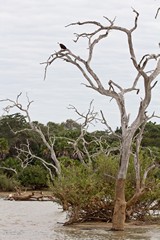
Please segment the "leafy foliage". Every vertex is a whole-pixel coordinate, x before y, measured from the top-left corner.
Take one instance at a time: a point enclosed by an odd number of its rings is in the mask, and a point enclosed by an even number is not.
[[[101,220],[110,221],[112,214],[112,205],[114,197],[114,190],[116,171],[117,159],[114,157],[107,158],[107,160],[105,156],[99,156],[95,161],[93,168],[89,167],[84,167],[83,165],[72,162],[67,166],[62,166],[62,175],[61,179],[57,179],[54,181],[54,185],[52,189],[55,196],[58,202],[62,205],[64,210],[69,209],[70,219],[71,222],[86,220],[93,220],[98,218]]]
[[[148,122],[145,128],[144,136],[142,142],[142,146],[148,147],[146,146],[154,147],[152,146],[160,148],[160,125],[152,122]]]
[[[87,168],[77,162],[69,160],[67,164],[67,159],[63,159],[62,168],[62,175],[61,179],[56,179],[52,188],[54,195],[57,199],[57,202],[62,206],[64,210],[68,210],[69,221],[67,223],[71,223],[81,221],[89,221],[94,220],[107,221],[111,221],[112,217],[114,202],[114,196],[115,182],[117,173],[118,165],[118,156],[113,156],[107,157],[104,155],[99,155],[95,160],[92,168]],[[159,169],[155,167],[155,170],[151,172],[146,180],[147,187],[144,193],[138,201],[132,206],[132,214],[128,217],[141,220],[145,218],[151,212],[153,205],[155,210],[159,209],[160,200],[159,196],[160,192],[160,181],[158,177]],[[126,181],[126,201],[130,200],[135,193],[136,182],[134,165],[132,158],[129,164],[129,169]],[[140,156],[141,166],[141,177],[143,177],[145,170],[149,167],[152,162],[152,160],[146,152],[142,151]]]
[[[87,144],[87,148],[92,160],[92,164],[88,167],[81,164],[75,150],[71,144],[69,144],[69,140],[76,140],[81,132],[81,126],[72,120],[68,120],[60,124],[49,122],[46,126],[37,122],[33,122],[39,125],[48,141],[48,130],[51,138],[55,140],[54,144],[55,152],[62,166],[62,175],[60,180],[56,179],[52,188],[58,202],[62,205],[64,209],[69,209],[70,221],[100,220],[111,221],[114,202],[115,179],[117,174],[119,153],[118,147],[119,143],[113,134],[104,131],[86,132],[84,137]],[[39,189],[48,187],[49,181],[48,173],[38,160],[31,161],[27,168],[23,169],[20,162],[16,158],[16,153],[15,146],[20,146],[25,143],[27,138],[30,144],[30,147],[34,154],[44,159],[48,162],[52,161],[47,148],[43,144],[37,133],[29,131],[20,131],[28,127],[28,124],[23,116],[16,114],[0,118],[0,155],[1,159],[0,166],[7,169],[0,169],[0,190],[5,191],[14,190],[14,187],[20,185],[28,188]],[[146,169],[154,160],[160,164],[160,148],[159,144],[160,132],[160,125],[149,122],[144,133],[144,138],[142,143],[143,147],[139,156],[141,163],[141,178]],[[155,210],[159,207],[159,187],[160,172],[159,167],[149,173],[146,183],[148,188],[145,193],[135,205],[132,213],[129,217],[135,217],[135,215],[141,219],[149,213],[149,206],[156,204]],[[133,159],[131,158],[128,171],[126,185],[126,198],[127,202],[134,195],[136,183]],[[83,142],[79,141],[77,146],[87,164],[87,156],[83,146]],[[105,153],[111,148],[115,149],[107,158]],[[121,129],[117,129],[115,133],[120,134]],[[13,135],[12,129],[19,132]],[[7,171],[12,168],[14,171]]]
[[[22,186],[27,187],[29,187],[33,189],[40,189],[48,187],[47,185],[48,179],[48,174],[41,166],[37,165],[31,165],[26,168],[19,174],[18,178]]]
[[[2,162],[1,166],[6,168],[7,169],[3,169],[3,173],[10,178],[10,177],[14,177],[16,174],[16,172],[20,172],[21,170],[22,169],[19,161],[17,161],[17,159],[12,157],[8,157],[5,161]],[[13,171],[14,170],[16,171]]]
[[[9,153],[9,149],[8,140],[5,138],[0,138],[0,160],[4,159],[7,155]]]
[[[0,174],[0,191],[13,191],[16,189],[14,188],[20,185],[20,184],[17,180],[13,178],[9,178],[4,174]]]

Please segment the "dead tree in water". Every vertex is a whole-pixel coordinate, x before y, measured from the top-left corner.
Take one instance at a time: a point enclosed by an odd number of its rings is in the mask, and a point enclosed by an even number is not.
[[[100,94],[114,99],[117,104],[119,110],[122,134],[121,135],[121,141],[120,164],[116,181],[115,198],[115,204],[114,209],[112,230],[123,230],[126,216],[126,207],[127,205],[125,197],[125,184],[129,161],[131,154],[131,147],[136,131],[148,120],[147,109],[150,104],[152,95],[152,91],[158,81],[154,80],[160,75],[160,54],[158,53],[153,54],[147,53],[138,60],[135,52],[132,34],[136,31],[138,23],[139,13],[133,9],[135,15],[133,27],[129,29],[127,28],[115,25],[115,20],[112,21],[106,17],[105,18],[109,25],[94,21],[88,21],[72,23],[67,26],[91,26],[96,28],[90,32],[84,32],[76,35],[75,43],[77,42],[82,38],[86,38],[88,45],[88,57],[85,59],[74,53],[69,49],[59,51],[52,54],[45,63],[41,63],[46,65],[44,78],[46,78],[47,69],[55,60],[60,59],[69,63],[79,69],[86,81],[86,87],[96,91]],[[108,87],[105,87],[99,77],[92,68],[91,64],[95,47],[100,41],[106,39],[112,31],[124,33],[127,38],[127,46],[133,68],[136,72],[136,76],[130,84],[130,87],[124,88],[119,84],[112,80],[108,80]],[[139,96],[140,89],[138,87],[139,81],[143,82],[143,87],[144,94],[139,101],[139,105],[135,119],[131,123],[130,115],[127,110],[126,103],[126,94],[131,93],[135,94],[135,96]],[[148,72],[147,69],[148,65],[151,61],[155,63],[153,70]]]

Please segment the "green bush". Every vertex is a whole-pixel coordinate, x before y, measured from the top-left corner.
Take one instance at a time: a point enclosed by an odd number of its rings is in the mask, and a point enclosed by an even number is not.
[[[17,176],[16,175],[16,173],[10,169],[15,169],[18,173],[22,168],[19,161],[15,158],[9,157],[5,159],[6,160],[1,163],[2,167],[6,167],[6,169],[3,169],[3,173],[9,178]]]
[[[62,205],[64,210],[69,210],[69,217],[71,222],[76,222],[82,219],[89,220],[87,221],[97,219],[97,213],[100,220],[110,221],[111,219],[113,206],[114,192],[115,181],[117,160],[115,157],[106,158],[105,156],[99,156],[94,163],[94,168],[86,167],[79,163],[79,164],[72,161],[67,167],[62,164],[62,174],[61,178],[54,181],[53,192],[54,196],[56,197],[58,202]]]
[[[48,187],[47,185],[48,183],[48,173],[45,169],[38,165],[31,165],[26,168],[19,174],[18,178],[22,186],[31,188],[32,189],[40,189]]]
[[[16,189],[14,188],[20,185],[20,183],[18,181],[13,178],[8,178],[5,174],[1,174],[0,177],[0,191],[13,191]]]
[[[117,170],[119,166],[118,156],[113,156],[107,157],[104,155],[100,155],[94,160],[92,168],[90,167],[85,167],[81,164],[71,160],[67,162],[67,158],[66,160],[61,162],[62,164],[62,178],[54,180],[53,191],[54,195],[57,200],[57,202],[61,204],[64,210],[68,210],[69,218],[68,223],[71,223],[81,221],[99,220],[104,221],[111,221],[112,217],[113,209],[114,205],[115,183],[117,175]],[[141,220],[143,216],[150,213],[150,207],[155,203],[157,203],[155,211],[160,205],[160,182],[159,178],[154,177],[159,173],[159,170],[155,169],[148,173],[148,177],[146,180],[146,188],[143,195],[140,198],[132,207],[132,214],[130,215],[130,219],[133,217]],[[136,187],[135,170],[134,165],[132,157],[130,160],[126,182],[125,195],[126,193],[126,201],[130,200],[136,192]],[[141,179],[146,170],[151,164],[153,160],[151,158],[146,152],[141,152],[140,156],[141,168],[140,167],[141,175]]]

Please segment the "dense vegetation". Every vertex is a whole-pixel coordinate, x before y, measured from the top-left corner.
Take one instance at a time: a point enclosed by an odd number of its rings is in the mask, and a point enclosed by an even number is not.
[[[104,155],[100,155],[95,161],[93,168],[86,168],[82,165],[76,162],[71,162],[69,166],[65,167],[63,170],[63,174],[61,180],[56,179],[52,188],[54,194],[57,199],[57,202],[61,204],[64,210],[69,210],[69,220],[66,224],[75,222],[90,221],[100,221],[111,222],[113,214],[114,200],[114,193],[118,164],[118,160],[116,156],[107,157]],[[160,207],[160,180],[156,177],[157,169],[150,174],[147,180],[147,187],[145,192],[136,204],[132,205],[133,208],[127,207],[127,220],[136,219],[144,221],[153,219],[151,217],[151,211],[155,213]],[[131,161],[129,167],[129,171],[127,179],[126,194],[126,201],[130,200],[134,194],[135,188],[135,172],[133,164],[133,161]],[[146,166],[150,166],[151,158],[143,159],[143,153],[141,157],[142,165],[142,174]],[[154,220],[157,219],[157,214],[154,218]]]
[[[23,157],[19,157],[17,149],[21,148],[28,140],[32,152],[41,159],[45,159],[47,162],[51,162],[50,154],[37,133],[28,130],[22,131],[29,128],[26,118],[19,114],[4,116],[0,120],[0,191],[12,191],[16,187],[31,189],[42,189],[51,188],[58,202],[62,205],[64,210],[69,209],[69,222],[83,221],[88,220],[96,220],[111,221],[113,212],[114,198],[114,192],[116,176],[119,163],[119,151],[118,149],[119,143],[115,136],[105,131],[86,132],[83,141],[80,138],[77,151],[69,142],[76,141],[81,133],[81,125],[72,120],[68,120],[60,124],[50,122],[46,125],[36,122],[40,127],[47,139],[49,129],[50,136],[54,137],[54,148],[62,168],[62,174],[60,179],[55,176],[53,181],[50,177],[49,171],[44,167],[43,162],[33,158],[27,159],[27,162]],[[160,169],[157,167],[149,173],[146,183],[147,187],[145,192],[141,198],[132,208],[128,207],[127,212],[128,219],[135,218],[135,212],[139,219],[143,219],[149,216],[152,205],[152,211],[159,209],[160,203]],[[160,125],[150,122],[146,126],[139,158],[141,162],[141,175],[143,175],[145,170],[154,161],[160,164]],[[135,188],[135,172],[133,160],[131,158],[127,179],[126,197],[127,201],[132,198]],[[120,133],[122,129],[116,129],[116,134]],[[84,149],[87,145],[87,151]]]
[[[0,173],[6,176],[7,180],[12,182],[14,178],[19,185],[24,186],[28,188],[32,188],[37,189],[47,187],[50,180],[49,174],[44,167],[41,161],[36,160],[33,158],[26,160],[23,156],[17,158],[18,153],[17,149],[23,148],[27,141],[29,142],[30,148],[33,153],[37,156],[49,162],[51,161],[50,153],[36,132],[30,131],[29,125],[26,121],[25,117],[19,114],[15,114],[9,115],[0,118]],[[73,120],[68,120],[60,124],[48,122],[46,126],[37,122],[33,122],[41,128],[45,136],[48,141],[48,128],[51,136],[54,140],[54,147],[56,155],[63,165],[64,156],[74,161],[79,159],[80,155],[85,160],[86,158],[82,140],[80,139],[78,143],[78,150],[74,149],[73,146],[68,142],[76,141],[81,133],[81,126]],[[88,154],[93,155],[100,151],[100,144],[97,140],[101,137],[102,140],[104,140],[102,144],[103,148],[107,148],[109,143],[111,146],[112,137],[104,132],[97,131],[92,133],[87,132],[85,136],[85,140],[89,143],[88,148]],[[27,129],[24,131],[22,130]]]

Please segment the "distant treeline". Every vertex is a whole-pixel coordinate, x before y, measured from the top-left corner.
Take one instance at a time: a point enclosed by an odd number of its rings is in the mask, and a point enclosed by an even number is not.
[[[29,186],[37,188],[46,187],[49,179],[47,171],[40,162],[30,159],[30,163],[27,167],[22,169],[22,162],[17,159],[17,148],[20,148],[28,142],[31,150],[36,155],[50,162],[51,161],[50,154],[37,133],[31,130],[24,116],[18,113],[5,116],[1,116],[0,121],[0,171],[1,177],[0,181],[14,178],[12,182],[16,181],[24,186]],[[48,141],[51,136],[54,141],[54,148],[56,155],[59,159],[67,158],[79,161],[79,157],[78,154],[70,143],[76,141],[82,132],[82,125],[73,120],[70,119],[58,124],[53,122],[49,122],[45,125],[35,121],[34,122],[42,131]],[[104,148],[105,152],[113,147],[114,150],[113,154],[118,154],[118,150],[119,143],[114,133],[110,133],[107,131],[102,131],[86,132],[83,139],[87,142],[88,152],[91,156]],[[160,147],[160,125],[152,122],[148,122],[145,129],[141,147],[145,147],[156,150],[155,152],[159,153]],[[78,147],[85,160],[84,141],[79,140]],[[120,135],[122,130],[117,127],[115,133]],[[5,185],[4,182],[0,184],[1,189],[5,191]],[[8,186],[6,188],[12,188],[12,184]]]

